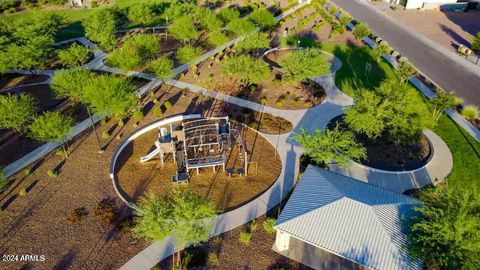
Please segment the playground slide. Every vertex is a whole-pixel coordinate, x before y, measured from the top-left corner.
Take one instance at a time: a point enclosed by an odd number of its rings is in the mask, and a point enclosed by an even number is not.
[[[151,152],[147,155],[140,158],[140,163],[143,163],[148,161],[155,157],[158,153],[159,155],[159,149],[157,148]]]

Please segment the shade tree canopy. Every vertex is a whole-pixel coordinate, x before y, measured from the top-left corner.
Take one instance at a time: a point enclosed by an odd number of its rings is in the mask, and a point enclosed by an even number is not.
[[[76,68],[77,69],[65,70],[61,70],[56,72],[52,78],[50,85],[54,93],[57,98],[67,98],[71,101],[75,103],[80,103],[84,98],[84,94],[85,87],[90,80],[95,76],[90,70],[86,69],[82,69]]]
[[[58,53],[59,62],[64,66],[70,68],[77,67],[82,65],[86,63],[89,58],[90,50],[88,47],[80,45],[76,43],[73,43],[69,48],[62,50],[61,49]]]
[[[218,13],[218,17],[225,23],[227,23],[231,22],[231,21],[239,18],[240,14],[238,10],[228,7],[230,8],[225,8],[220,10]]]
[[[220,30],[216,31],[215,31],[208,33],[207,42],[212,45],[217,46],[218,46],[225,43],[229,40],[227,36]]]
[[[277,20],[275,18],[272,13],[267,10],[262,8],[263,9],[257,9],[250,14],[248,18],[257,26],[263,29],[268,29],[276,25],[277,24]]]
[[[183,64],[183,63],[187,63],[192,60],[201,55],[202,51],[203,50],[199,47],[195,47],[190,45],[187,45],[180,47],[177,51],[175,56],[178,61]]]
[[[257,32],[248,36],[244,39],[236,43],[236,47],[240,52],[253,50],[260,49],[265,49],[270,48],[270,39],[266,33]]]
[[[302,128],[299,133],[294,134],[294,140],[299,143],[304,150],[306,155],[314,160],[316,163],[324,166],[332,162],[336,162],[341,166],[345,166],[348,159],[352,159],[357,160],[366,158],[366,149],[358,143],[356,141],[354,133],[349,131],[341,131],[337,125],[333,130],[325,129],[324,131],[317,129],[311,132]]]
[[[25,125],[34,118],[37,110],[36,106],[37,104],[36,100],[32,96],[23,94],[17,95],[8,94],[6,95],[0,95],[0,129],[12,129],[17,132],[20,132]]]
[[[172,76],[172,70],[174,66],[174,64],[172,60],[166,57],[161,57],[156,59],[149,62],[147,69],[150,72],[154,74],[154,75],[162,80],[164,80]]]
[[[169,34],[170,34],[185,44],[191,40],[196,39],[200,34],[197,30],[195,25],[191,17],[184,16],[174,20],[172,24],[169,27]]]
[[[255,26],[249,21],[241,19],[234,19],[227,24],[227,29],[231,31],[237,35],[243,35],[251,32],[255,30]]]
[[[326,60],[326,56],[320,49],[316,48],[308,48],[306,49],[296,50],[280,58],[279,62],[285,74],[285,79],[289,81],[304,81],[311,77],[325,74],[329,72],[330,64]]]
[[[116,28],[117,20],[116,16],[113,10],[104,8],[97,11],[85,19],[82,23],[87,37],[94,42],[95,42],[104,50],[109,51],[113,49],[116,43],[116,40],[114,32]]]
[[[154,6],[148,3],[140,3],[133,5],[128,8],[127,16],[129,21],[139,24],[144,25],[150,25],[154,23],[156,19],[156,15],[155,13]]]
[[[64,152],[65,156],[68,157],[67,150],[65,146],[65,142],[68,134],[70,133],[73,128],[74,120],[70,117],[62,114],[62,113],[56,111],[54,112],[48,112],[36,118],[29,127],[30,131],[30,136],[33,138],[43,142],[55,142],[61,144]]]
[[[270,68],[268,64],[262,60],[253,58],[253,57],[246,55],[241,55],[239,56],[234,56],[226,59],[221,65],[221,69],[222,73],[237,80],[241,82],[242,85],[246,86],[253,83],[259,83],[270,75]]]
[[[408,249],[412,255],[423,260],[428,269],[480,269],[480,263],[480,212],[480,197],[472,191],[455,186],[450,187],[440,186],[440,187],[428,189],[420,193],[420,199],[424,202],[415,209],[418,214],[404,221],[408,232]]]
[[[123,70],[130,70],[141,66],[143,62],[147,61],[152,58],[159,53],[160,49],[159,41],[158,37],[152,34],[136,34],[127,38],[123,44],[121,48],[117,48],[107,57],[108,63]]]

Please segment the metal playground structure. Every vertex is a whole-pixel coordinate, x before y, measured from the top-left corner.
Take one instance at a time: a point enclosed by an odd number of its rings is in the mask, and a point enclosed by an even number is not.
[[[156,148],[146,156],[140,158],[140,163],[146,162],[159,155],[162,169],[164,166],[166,155],[171,154],[174,162],[177,162],[177,172],[171,181],[175,183],[184,182],[188,182],[189,174],[190,170],[195,170],[199,175],[199,169],[211,167],[215,173],[216,167],[222,167],[223,171],[226,171],[227,160],[227,151],[231,150],[235,142],[238,148],[239,158],[242,163],[243,167],[239,172],[246,175],[248,167],[248,152],[244,141],[238,129],[232,128],[231,123],[228,117],[209,117],[190,120],[185,120],[178,125],[170,124],[170,132],[164,127],[159,128],[158,140],[155,143]]]

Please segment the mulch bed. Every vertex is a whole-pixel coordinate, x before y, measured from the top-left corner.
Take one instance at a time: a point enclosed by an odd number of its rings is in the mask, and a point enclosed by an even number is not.
[[[9,74],[4,74],[0,76],[0,92],[4,92],[3,91],[16,86],[30,84],[37,83],[45,81],[49,78],[49,76],[43,75],[35,75],[37,76],[30,75],[26,75],[15,73],[7,73]]]

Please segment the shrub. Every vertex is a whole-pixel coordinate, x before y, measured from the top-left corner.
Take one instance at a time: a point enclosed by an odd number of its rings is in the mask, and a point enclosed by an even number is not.
[[[55,170],[51,169],[50,168],[47,172],[47,175],[53,178],[57,177],[57,172]]]
[[[469,120],[473,120],[477,118],[478,116],[478,108],[474,106],[470,105],[468,105],[464,107],[461,112],[462,116]]]
[[[24,175],[27,176],[31,174],[32,170],[29,168],[25,168],[23,171]],[[0,178],[1,180],[1,176]]]
[[[163,115],[163,111],[161,107],[155,107],[153,111],[154,115],[157,116],[161,116]]]
[[[248,225],[248,231],[251,232],[252,232],[256,230],[258,225],[256,220],[255,219],[251,221]]]
[[[364,24],[360,23],[356,25],[352,32],[354,36],[355,36],[357,40],[360,40],[370,35],[370,29]]]
[[[455,97],[454,106],[457,107],[461,106],[464,102],[464,101],[463,99],[459,97]]]
[[[271,218],[266,218],[263,223],[263,227],[266,232],[271,233],[275,233],[275,231],[276,231],[274,227],[276,220],[277,219]]]
[[[163,105],[163,107],[167,110],[171,108],[171,106],[172,106],[170,101],[165,101]]]
[[[82,221],[86,218],[89,213],[89,212],[85,207],[75,208],[74,210],[67,218],[67,222],[74,224]]]
[[[202,49],[198,47],[194,47],[190,45],[186,45],[181,47],[177,50],[176,56],[175,56],[178,61],[183,64],[183,63],[187,63],[192,60],[199,56],[202,52]]]
[[[280,97],[279,97],[275,104],[277,107],[283,107],[285,104],[286,103],[285,98],[286,97],[282,96]]]
[[[88,47],[80,45],[76,43],[73,44],[73,45],[68,48],[64,50],[59,51],[58,54],[59,62],[64,66],[70,68],[76,67],[85,64],[89,57],[90,50]]]
[[[26,196],[27,194],[27,192],[25,188],[20,188],[19,191],[18,195],[21,196]]]
[[[140,110],[134,112],[132,118],[133,116],[133,119],[138,121],[143,119],[144,115],[142,111]]]
[[[104,131],[101,133],[101,137],[104,139],[108,139],[110,136],[109,132],[108,131]]]
[[[239,236],[239,241],[244,244],[247,245],[250,243],[251,237],[251,233],[249,232],[241,232]]]
[[[476,52],[480,52],[480,32],[478,32],[475,37],[473,41],[472,42],[472,50],[474,50]]]
[[[217,254],[213,252],[212,252],[210,253],[209,254],[208,259],[209,263],[213,265],[217,265],[219,261]]]

